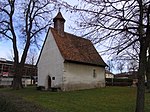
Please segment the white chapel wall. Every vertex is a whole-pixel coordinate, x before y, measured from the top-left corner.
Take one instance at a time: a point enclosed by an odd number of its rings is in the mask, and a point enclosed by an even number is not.
[[[64,73],[63,80],[64,84],[63,89],[64,91],[73,90],[86,89],[95,88],[104,87],[105,85],[105,71],[104,67],[94,66],[81,64],[69,63],[65,63],[64,68]],[[94,69],[95,71],[95,77],[94,74]]]
[[[52,81],[51,86],[54,87],[61,86],[62,82],[63,67],[63,61],[64,61],[59,51],[55,41],[51,32],[52,31],[49,31],[47,39],[45,45],[41,54],[41,56],[38,63],[38,86],[45,86],[46,90],[48,87],[48,75],[50,76]],[[52,80],[52,77],[55,77],[55,80]]]

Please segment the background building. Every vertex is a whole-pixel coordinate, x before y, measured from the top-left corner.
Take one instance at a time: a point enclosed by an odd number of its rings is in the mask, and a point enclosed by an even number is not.
[[[13,61],[9,61],[3,58],[0,58],[0,85],[3,86],[3,85],[6,86],[10,86],[12,82],[14,74],[14,70]],[[25,64],[22,76],[23,82],[23,84],[35,84],[35,83],[37,79],[36,80],[37,74],[37,67],[35,65]]]

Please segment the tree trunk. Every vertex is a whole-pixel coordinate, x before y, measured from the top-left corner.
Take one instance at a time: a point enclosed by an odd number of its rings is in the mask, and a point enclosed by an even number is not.
[[[147,72],[147,88],[146,88],[148,93],[150,93],[150,70],[148,74]]]
[[[22,81],[22,76],[23,68],[22,70],[23,67],[18,64],[14,67],[15,71],[15,72],[12,85],[13,89],[19,90],[17,89],[23,88]]]
[[[22,83],[22,77],[19,75],[15,75],[13,81],[13,89],[18,90],[18,89],[23,88]]]
[[[150,43],[149,45],[149,53],[147,65],[146,78],[147,76],[147,92],[150,93]]]
[[[139,60],[140,58],[139,64],[138,79],[137,95],[136,102],[136,111],[134,112],[144,112],[144,108],[145,94],[145,77],[146,73],[145,75],[146,71],[146,54],[147,48],[146,39],[142,39],[140,42],[140,49]]]
[[[147,92],[150,92],[150,5],[149,5],[147,13],[147,24],[146,29],[147,27],[146,33],[146,37],[148,41],[148,49],[147,47],[148,52],[147,65],[146,75],[147,79]]]

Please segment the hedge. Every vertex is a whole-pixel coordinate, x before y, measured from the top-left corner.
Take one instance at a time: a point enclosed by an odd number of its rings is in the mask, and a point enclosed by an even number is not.
[[[51,111],[42,107],[31,102],[28,102],[19,97],[17,97],[13,95],[6,93],[0,93],[0,112],[53,112],[55,111]]]
[[[131,86],[133,84],[133,80],[131,79],[119,79],[113,78],[115,79],[107,78],[106,79],[106,86],[113,86],[111,85],[116,86]]]

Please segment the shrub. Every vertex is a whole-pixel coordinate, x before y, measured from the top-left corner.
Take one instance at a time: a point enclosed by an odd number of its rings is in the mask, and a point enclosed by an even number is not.
[[[17,97],[13,95],[8,94],[0,93],[0,112],[53,112],[48,110],[44,108],[42,108],[42,107],[31,102],[28,102],[19,97]]]
[[[106,86],[113,86],[111,85],[116,86],[131,86],[133,82],[133,80],[131,79],[117,79],[113,78],[115,79],[107,78],[106,79]]]

